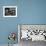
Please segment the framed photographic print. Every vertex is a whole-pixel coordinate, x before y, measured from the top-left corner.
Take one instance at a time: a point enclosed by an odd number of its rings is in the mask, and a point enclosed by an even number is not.
[[[17,6],[3,6],[3,17],[17,17]]]

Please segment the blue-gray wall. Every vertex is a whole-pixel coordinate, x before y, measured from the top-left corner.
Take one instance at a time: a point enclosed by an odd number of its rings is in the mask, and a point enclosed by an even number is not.
[[[0,45],[2,43],[6,44],[5,43],[7,44],[8,43],[8,39],[7,39],[9,32],[16,32],[17,35],[18,30],[17,29],[17,25],[20,24],[46,24],[46,0],[0,0]],[[13,5],[18,7],[17,11],[19,11],[17,13],[18,17],[17,18],[13,17],[15,18],[4,18],[3,15],[3,6],[8,6],[6,5],[10,6],[8,5],[12,6],[13,6]],[[17,39],[16,42],[17,44]]]

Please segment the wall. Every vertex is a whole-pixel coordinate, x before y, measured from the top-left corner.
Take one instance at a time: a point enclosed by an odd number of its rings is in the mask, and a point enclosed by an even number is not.
[[[18,6],[18,0],[13,0],[15,1],[11,0],[1,0],[0,3],[0,44],[7,44],[9,42],[8,38],[8,34],[11,32],[16,32],[16,36],[18,31],[17,30],[18,16],[17,18],[13,17],[15,18],[10,17],[12,18],[7,18],[3,17],[3,6],[8,6],[6,5],[10,6],[14,5],[12,6]],[[17,38],[15,42],[18,43]]]
[[[12,32],[10,31],[15,32],[16,32],[17,35],[18,30],[17,29],[17,25],[20,24],[46,24],[46,0],[1,0],[0,3],[0,44],[7,44],[8,42],[7,35],[8,37],[9,32]],[[18,17],[16,18],[3,18],[2,15],[3,17],[2,11],[3,13],[3,6],[7,6],[6,5],[10,6],[8,5],[14,5],[18,6],[18,14],[17,12]],[[16,44],[18,42],[16,39]]]
[[[20,23],[25,24],[46,24],[45,18],[46,20],[46,0],[21,0],[20,3],[20,16],[22,16],[18,19],[20,19]]]

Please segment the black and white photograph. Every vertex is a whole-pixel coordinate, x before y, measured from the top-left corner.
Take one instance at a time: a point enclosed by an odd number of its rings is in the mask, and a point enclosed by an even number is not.
[[[17,17],[17,6],[3,6],[3,17]]]

